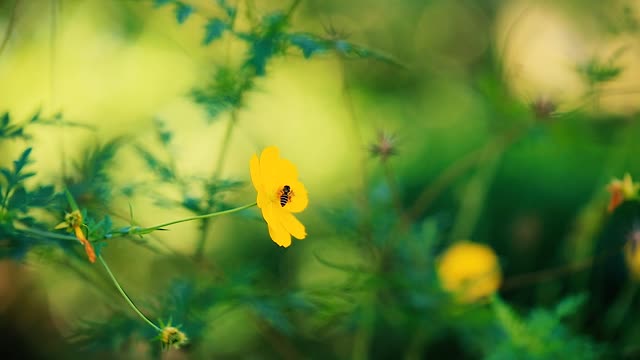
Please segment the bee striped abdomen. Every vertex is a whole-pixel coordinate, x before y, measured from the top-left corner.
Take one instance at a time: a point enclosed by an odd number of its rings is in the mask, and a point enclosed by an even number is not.
[[[284,185],[284,186],[281,193],[280,199],[280,203],[281,207],[283,207],[290,201],[291,195],[291,189],[289,185]]]

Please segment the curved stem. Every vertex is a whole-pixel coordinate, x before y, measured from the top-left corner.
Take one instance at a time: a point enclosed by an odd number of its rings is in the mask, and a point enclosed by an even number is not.
[[[129,305],[136,313],[136,314],[157,331],[161,333],[162,329],[156,325],[145,316],[136,306],[129,297],[121,286],[116,278],[111,271],[108,265],[100,254],[98,258],[103,266],[107,272],[109,276],[123,297]]]
[[[172,221],[165,223],[157,225],[151,227],[143,228],[132,229],[128,234],[133,235],[142,235],[147,234],[165,227],[176,224],[195,220],[211,218],[216,216],[228,214],[237,212],[257,205],[257,202],[252,203],[235,208],[227,210],[211,213],[200,215]]]
[[[4,36],[0,44],[0,55],[3,53],[14,30],[17,14],[17,10],[20,0],[16,0],[13,5]]]
[[[144,235],[160,229],[164,227],[179,223],[201,219],[205,219],[227,214],[234,213],[251,207],[257,205],[256,202],[227,210],[176,220],[151,227],[141,228],[134,228],[126,232],[116,232],[109,234],[113,237],[128,235]],[[63,234],[26,227],[18,229],[19,231],[52,239],[74,241],[78,241],[77,237]],[[97,241],[101,239],[93,239]]]
[[[285,16],[288,20],[292,15],[293,13],[301,2],[301,0],[294,0],[292,4],[290,6]]]
[[[57,233],[53,232],[40,230],[32,228],[19,228],[21,229],[17,229],[22,232],[40,236],[52,239],[63,240],[78,242],[78,239],[74,236]]]

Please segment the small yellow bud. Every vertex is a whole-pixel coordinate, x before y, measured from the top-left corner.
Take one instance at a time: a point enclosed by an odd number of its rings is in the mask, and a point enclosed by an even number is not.
[[[65,214],[64,221],[56,225],[54,229],[62,229],[69,228],[73,229],[74,228],[79,227],[82,225],[83,221],[82,215],[79,210],[75,210],[74,212],[68,213]]]
[[[181,331],[177,328],[172,326],[165,326],[160,333],[159,338],[162,344],[163,349],[167,349],[172,347],[178,349],[188,343],[188,339],[186,335]]]

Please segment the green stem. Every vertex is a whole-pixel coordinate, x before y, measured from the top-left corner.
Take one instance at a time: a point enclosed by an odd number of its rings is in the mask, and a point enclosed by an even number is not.
[[[208,219],[203,219],[200,224],[200,235],[197,242],[194,257],[199,260],[203,257],[206,242],[209,230],[211,223]]]
[[[128,234],[133,235],[142,235],[147,234],[165,227],[176,224],[195,220],[211,218],[216,216],[228,214],[237,212],[254,206],[258,204],[254,202],[246,205],[231,209],[202,215],[194,216],[182,219],[172,221],[154,226],[145,228],[132,229]]]
[[[18,4],[20,3],[20,0],[16,0],[13,5],[4,36],[0,44],[0,55],[3,53],[14,30],[16,21]]]
[[[73,241],[77,242],[79,240],[74,236],[61,234],[48,231],[44,231],[32,228],[22,228],[17,230],[19,230],[19,231],[35,235],[41,236],[52,239],[64,240]]]
[[[221,176],[225,160],[228,150],[233,131],[237,122],[237,110],[233,109],[230,114],[231,116],[224,135],[219,155],[215,167],[212,179],[213,182],[217,181]],[[210,223],[209,222],[209,216],[204,216],[199,219],[203,219],[201,223],[200,236],[197,242],[194,256],[197,259],[201,258],[204,251]]]
[[[294,0],[290,7],[289,8],[286,14],[286,18],[289,19],[295,10],[301,2],[301,0]]]
[[[116,278],[111,271],[108,265],[100,254],[98,258],[110,277],[113,282],[121,294],[129,305],[136,313],[139,316],[148,324],[156,330],[156,331],[160,332],[163,330],[151,321],[139,310],[126,293],[121,286]]]
[[[146,228],[134,228],[127,232],[117,232],[109,234],[111,237],[115,237],[127,235],[145,235],[164,227],[179,223],[202,219],[210,218],[218,216],[237,212],[251,207],[256,205],[256,202],[235,208],[223,211],[206,214],[177,220]],[[22,232],[40,236],[52,239],[75,241],[79,241],[75,236],[62,234],[49,231],[45,231],[27,227],[18,229],[18,230]]]
[[[12,189],[13,188],[9,186],[6,190],[4,196],[3,202],[1,207],[0,212],[4,212],[7,208],[11,193]]]
[[[237,122],[237,110],[233,109],[231,112],[231,117],[227,127],[223,138],[221,147],[219,155],[217,160],[216,165],[213,176],[214,181],[215,180],[219,179],[220,175],[221,175],[224,163],[227,153],[233,131]]]
[[[489,153],[502,151],[525,136],[530,127],[518,125],[504,133],[497,135],[487,143],[481,147],[469,153],[462,158],[457,160],[441,171],[437,177],[418,195],[416,200],[409,213],[412,218],[418,218],[436,199],[448,186],[469,170],[475,166]]]

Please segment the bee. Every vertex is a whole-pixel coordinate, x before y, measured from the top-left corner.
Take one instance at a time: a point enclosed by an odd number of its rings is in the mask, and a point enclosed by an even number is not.
[[[284,186],[281,192],[280,199],[280,203],[281,207],[283,207],[290,201],[293,194],[289,185],[284,185]]]

